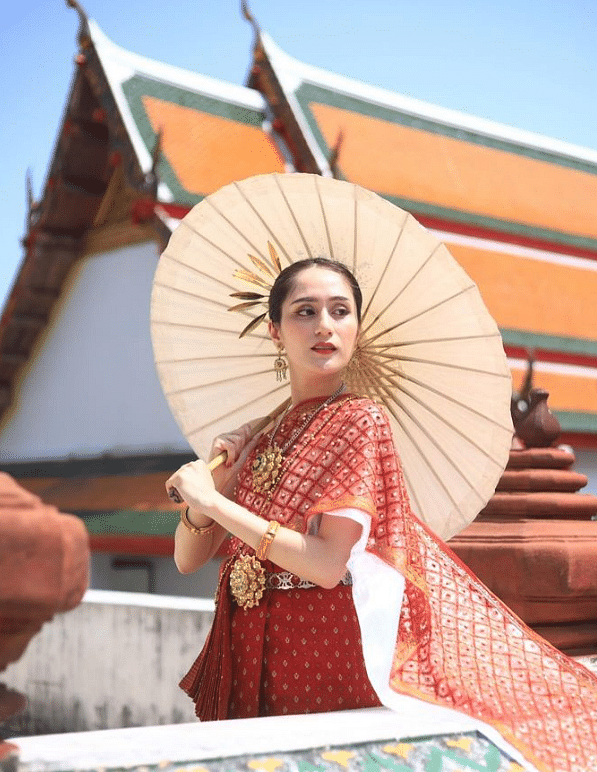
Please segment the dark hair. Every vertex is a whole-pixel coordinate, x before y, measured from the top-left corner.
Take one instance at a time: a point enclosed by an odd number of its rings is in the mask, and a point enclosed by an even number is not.
[[[355,303],[357,319],[360,325],[361,318],[362,296],[360,286],[352,273],[344,264],[326,257],[316,257],[301,260],[293,263],[282,270],[275,280],[269,296],[268,308],[270,320],[275,324],[279,324],[281,320],[281,311],[283,303],[292,289],[295,276],[302,271],[313,266],[334,271],[345,278],[351,289]]]

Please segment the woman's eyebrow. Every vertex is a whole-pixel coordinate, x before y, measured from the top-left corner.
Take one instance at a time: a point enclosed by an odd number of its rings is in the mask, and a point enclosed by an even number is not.
[[[312,297],[302,297],[291,301],[291,305],[303,302],[317,302],[320,298]],[[350,298],[343,296],[334,296],[328,299],[334,301],[342,301],[347,302]]]

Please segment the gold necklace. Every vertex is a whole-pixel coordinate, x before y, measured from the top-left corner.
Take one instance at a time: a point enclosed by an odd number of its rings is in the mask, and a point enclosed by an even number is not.
[[[262,493],[267,493],[277,482],[284,459],[284,454],[292,446],[299,436],[303,433],[318,414],[343,392],[346,384],[342,383],[338,389],[320,405],[316,409],[313,413],[308,414],[303,422],[293,433],[288,441],[280,448],[274,441],[279,427],[290,409],[290,406],[279,419],[269,438],[267,447],[256,456],[251,468],[253,478],[252,485],[255,492]]]

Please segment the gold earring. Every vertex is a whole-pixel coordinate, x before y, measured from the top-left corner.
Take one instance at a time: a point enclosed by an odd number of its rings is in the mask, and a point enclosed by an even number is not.
[[[278,351],[278,355],[274,362],[274,370],[276,374],[276,380],[279,381],[286,380],[287,378],[288,363],[283,356],[284,348],[283,346],[279,346]]]

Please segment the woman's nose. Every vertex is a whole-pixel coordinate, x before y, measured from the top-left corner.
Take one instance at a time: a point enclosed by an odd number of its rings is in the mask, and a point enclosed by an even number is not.
[[[332,321],[331,317],[325,308],[318,316],[318,322],[316,328],[316,334],[327,335],[332,333]]]

